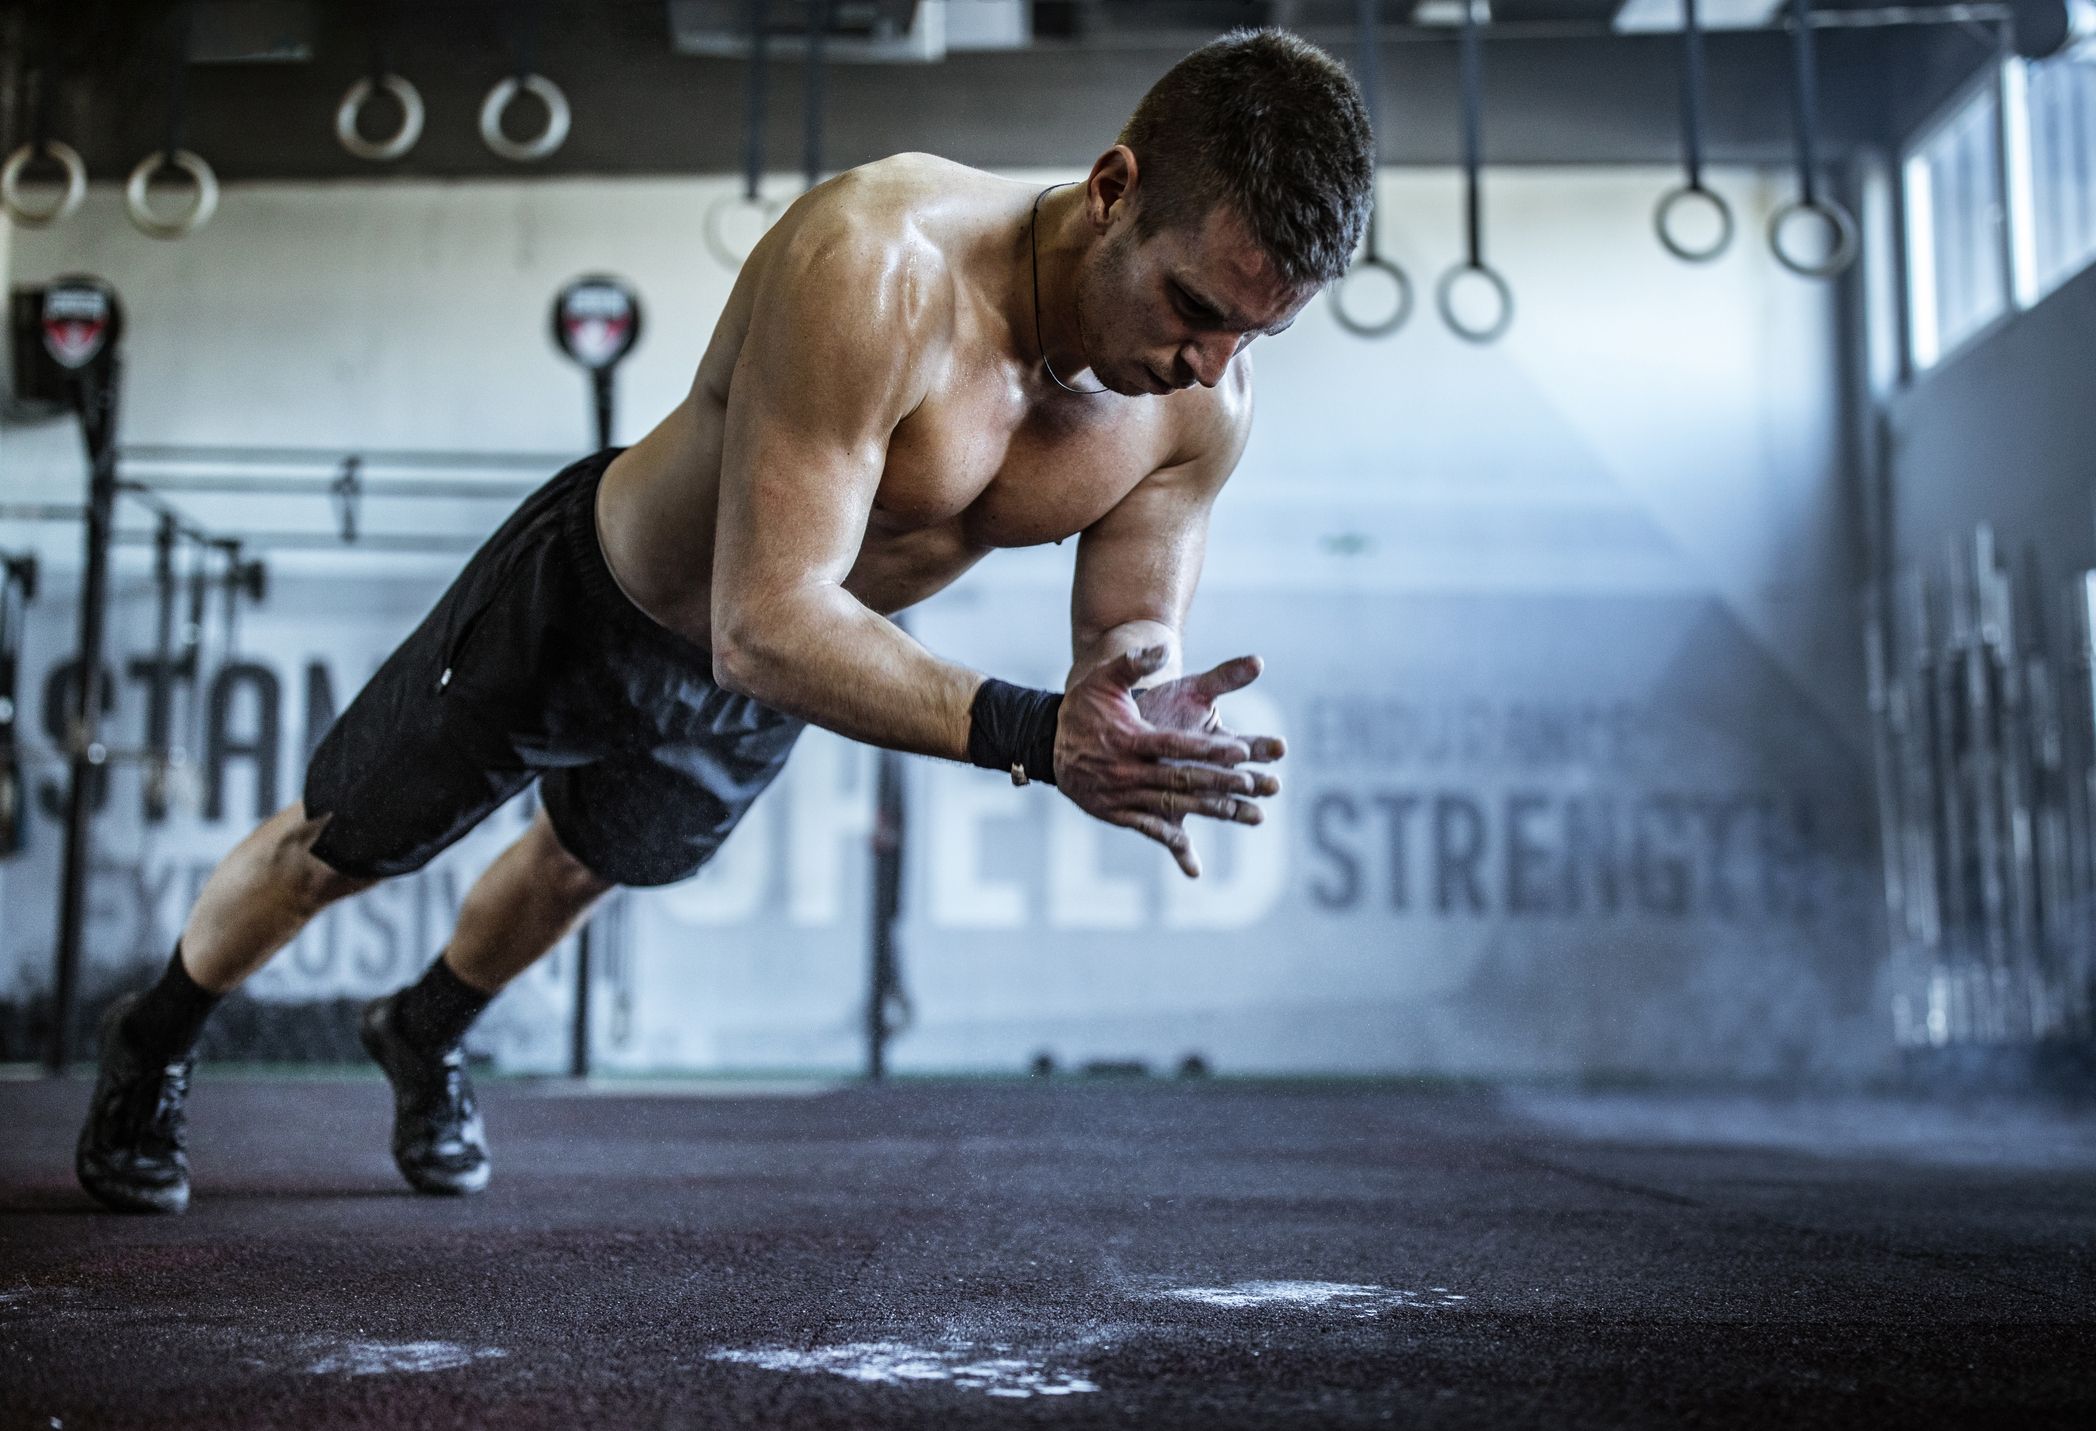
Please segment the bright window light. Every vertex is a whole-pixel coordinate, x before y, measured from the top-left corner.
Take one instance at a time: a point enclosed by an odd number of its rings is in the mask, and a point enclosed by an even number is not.
[[[1987,84],[1978,89],[1907,151],[1902,167],[1907,199],[1907,266],[1914,366],[1926,369],[2008,310],[2011,296],[2003,257],[2002,228],[2006,215],[1997,85]]]
[[[1764,28],[1784,0],[1701,0],[1697,14],[1702,28],[1714,31]],[[1683,0],[1627,0],[1613,18],[1613,28],[1620,33],[1651,33],[1682,30]]]
[[[2024,79],[2027,95],[2032,261],[2036,294],[2047,294],[2096,260],[2096,40],[2029,67]]]

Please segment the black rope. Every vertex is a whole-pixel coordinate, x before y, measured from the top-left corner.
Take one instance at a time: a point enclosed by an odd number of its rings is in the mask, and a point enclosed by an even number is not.
[[[508,35],[514,78],[520,82],[536,72],[539,9],[537,0],[516,0],[508,12]]]
[[[1475,0],[1462,0],[1464,8],[1460,42],[1464,166],[1466,178],[1466,240],[1469,266],[1482,267],[1482,233],[1480,184],[1482,115],[1482,57],[1481,42],[1475,16]]]
[[[819,181],[822,170],[823,126],[826,34],[831,14],[831,0],[807,0],[807,28],[804,83],[803,164],[806,188],[813,188]]]
[[[18,136],[26,136],[28,142],[40,146],[45,136],[44,73],[54,46],[38,43],[44,6],[37,4],[24,6],[20,32],[21,45],[20,84],[7,90],[6,107],[0,114],[0,141],[12,149]]]
[[[1380,83],[1376,33],[1381,5],[1380,0],[1357,0],[1357,61],[1358,77],[1371,130],[1371,192],[1365,239],[1366,252],[1373,258],[1377,252],[1377,218],[1380,205],[1376,199],[1374,184],[1380,161],[1379,143],[1382,130],[1380,110]]]
[[[170,95],[167,127],[162,154],[171,163],[176,152],[183,148],[186,134],[187,83],[188,55],[191,17],[189,4],[183,3],[173,7],[170,24]]]
[[[754,203],[759,200],[764,151],[764,123],[768,33],[768,0],[748,0],[747,13],[751,47],[747,74],[744,170],[747,200]]]
[[[1807,207],[1817,204],[1816,153],[1817,89],[1813,47],[1810,0],[1789,0],[1792,13],[1794,78],[1792,101],[1801,200]]]
[[[369,78],[375,89],[382,79],[392,72],[392,55],[396,17],[396,0],[376,0],[370,35]]]
[[[31,115],[28,131],[28,141],[34,152],[41,152],[50,135],[50,116],[52,80],[48,59],[29,73],[29,82],[34,86],[34,96],[29,106]]]
[[[29,20],[24,49],[36,58],[32,73],[35,90],[31,111],[28,139],[35,150],[39,152],[50,137],[53,94],[58,87],[61,59],[60,48],[50,32],[49,6],[39,5]]]
[[[1688,188],[1701,191],[1703,164],[1702,110],[1705,81],[1704,39],[1698,12],[1698,0],[1683,0],[1683,43],[1682,102],[1683,130]]]

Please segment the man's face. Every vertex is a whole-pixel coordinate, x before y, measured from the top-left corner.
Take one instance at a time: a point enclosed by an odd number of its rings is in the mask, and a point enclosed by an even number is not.
[[[1110,390],[1127,395],[1153,395],[1199,383],[1211,387],[1221,380],[1232,357],[1258,335],[1283,331],[1316,293],[1316,287],[1285,284],[1246,226],[1227,205],[1217,205],[1200,219],[1162,228],[1146,238],[1137,237],[1132,215],[1119,216],[1085,261],[1076,289],[1078,331],[1094,375]]]

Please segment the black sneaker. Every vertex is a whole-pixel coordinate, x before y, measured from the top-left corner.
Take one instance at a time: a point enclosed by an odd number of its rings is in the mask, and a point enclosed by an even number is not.
[[[133,993],[116,999],[101,1019],[99,1076],[76,1148],[76,1174],[81,1186],[105,1206],[118,1211],[180,1213],[188,1207],[190,1187],[185,1141],[185,1102],[192,1063],[189,1057],[165,1063],[148,1062],[127,1038],[120,1022],[139,997]]]
[[[387,1076],[396,1097],[392,1149],[397,1168],[413,1187],[427,1193],[456,1194],[478,1192],[487,1186],[490,1168],[484,1128],[459,1046],[432,1055],[411,1042],[399,1028],[395,995],[374,1001],[365,1008],[360,1029],[362,1045]]]

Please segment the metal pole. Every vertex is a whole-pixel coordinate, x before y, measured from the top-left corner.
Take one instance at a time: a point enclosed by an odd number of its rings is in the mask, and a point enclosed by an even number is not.
[[[48,1065],[52,1073],[63,1072],[68,1060],[68,1030],[73,1017],[84,927],[94,788],[104,752],[99,740],[102,690],[101,673],[108,598],[110,538],[117,487],[114,437],[116,420],[119,359],[112,350],[99,368],[84,369],[77,383],[76,400],[90,463],[89,497],[84,534],[85,564],[78,642],[80,666],[77,707],[69,736],[70,766],[53,1013]]]
[[[212,469],[268,467],[310,470],[332,481],[347,457],[359,458],[361,474],[367,478],[376,471],[466,470],[521,471],[540,474],[571,462],[577,454],[568,452],[469,451],[433,449],[356,449],[274,446],[256,447],[167,444],[127,444],[121,452],[127,466],[179,465]]]
[[[159,823],[167,818],[171,804],[170,777],[172,762],[172,691],[174,676],[175,609],[177,598],[174,554],[180,526],[172,515],[163,515],[155,538],[154,569],[156,632],[154,661],[149,688],[147,722],[146,806],[148,822]]]
[[[586,913],[576,936],[575,986],[571,1043],[570,1076],[577,1078],[587,1077],[591,1066],[591,1001],[593,978],[593,951],[592,924]],[[614,368],[608,366],[591,370],[597,448],[601,451],[611,445],[615,411]]]
[[[583,1079],[589,1074],[591,1063],[591,1041],[590,1037],[592,965],[591,928],[587,914],[576,936],[576,964],[574,1010],[571,1038],[570,1076]]]
[[[874,752],[876,782],[872,882],[871,963],[867,1012],[867,1078],[878,1083],[886,1072],[885,1046],[894,1029],[889,1020],[889,1009],[902,1001],[896,935],[901,902],[902,856],[905,825],[902,758],[897,752],[883,749]]]
[[[594,401],[596,447],[599,452],[611,446],[615,412],[615,366],[608,365],[591,370]]]

